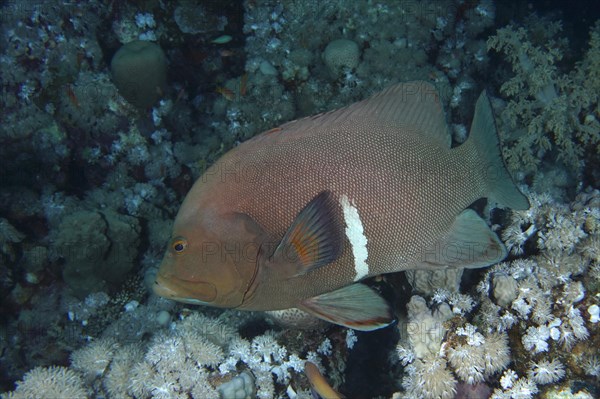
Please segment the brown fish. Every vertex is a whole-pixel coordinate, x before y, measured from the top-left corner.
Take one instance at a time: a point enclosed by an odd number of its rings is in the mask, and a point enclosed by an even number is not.
[[[452,148],[445,118],[435,87],[425,81],[397,84],[368,99],[338,110],[291,122],[252,138],[228,152],[201,176],[191,189],[180,209],[174,224],[172,238],[157,275],[154,290],[157,294],[182,302],[248,310],[275,310],[297,307],[327,321],[362,330],[381,328],[392,321],[391,311],[385,301],[360,281],[368,277],[410,269],[477,268],[494,264],[507,256],[505,247],[477,214],[466,207],[484,196],[514,209],[528,209],[528,200],[516,188],[503,164],[491,106],[484,92],[477,101],[469,138],[463,145]]]

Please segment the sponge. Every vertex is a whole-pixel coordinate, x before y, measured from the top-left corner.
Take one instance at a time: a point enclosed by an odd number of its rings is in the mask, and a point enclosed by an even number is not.
[[[325,48],[323,55],[323,59],[329,70],[333,76],[339,76],[344,69],[352,69],[356,68],[359,62],[360,52],[358,45],[353,41],[346,39],[339,39],[331,42]]]
[[[166,88],[167,61],[165,55],[161,48],[156,44],[151,42],[138,40],[123,45],[114,55],[111,62],[111,69],[113,80],[119,91],[124,98],[132,104],[141,108],[147,108],[153,106],[162,95]]]

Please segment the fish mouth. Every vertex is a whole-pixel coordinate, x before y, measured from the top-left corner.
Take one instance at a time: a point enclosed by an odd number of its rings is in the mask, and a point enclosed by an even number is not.
[[[205,305],[212,305],[217,296],[217,292],[216,288],[213,284],[199,281],[195,282],[182,280],[172,277],[168,278],[158,274],[153,285],[153,290],[155,294],[170,299],[185,303]]]

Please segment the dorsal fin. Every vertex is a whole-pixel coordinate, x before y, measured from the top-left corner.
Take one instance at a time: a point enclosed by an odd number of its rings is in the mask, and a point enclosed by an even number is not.
[[[430,83],[423,81],[415,81],[396,84],[377,94],[367,99],[343,108],[289,122],[280,127],[280,132],[286,134],[301,130],[307,132],[314,128],[325,129],[329,127],[333,128],[346,121],[353,120],[373,120],[382,124],[415,129],[450,148],[451,140],[437,88]]]

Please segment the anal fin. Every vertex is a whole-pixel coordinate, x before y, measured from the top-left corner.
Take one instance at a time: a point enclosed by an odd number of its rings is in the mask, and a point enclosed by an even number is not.
[[[479,217],[472,209],[466,209],[457,216],[449,231],[436,243],[422,253],[419,262],[415,265],[414,269],[464,268],[476,268],[485,267],[502,261],[507,255],[506,249],[495,233],[492,232],[484,220]]]
[[[385,327],[394,321],[391,309],[388,303],[372,289],[363,284],[358,283],[347,286],[343,288],[314,297],[303,300],[298,307],[303,310],[310,313],[319,318],[335,324],[358,330],[369,331]]]

